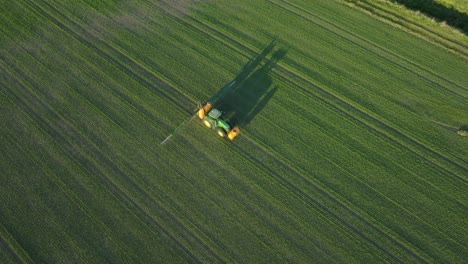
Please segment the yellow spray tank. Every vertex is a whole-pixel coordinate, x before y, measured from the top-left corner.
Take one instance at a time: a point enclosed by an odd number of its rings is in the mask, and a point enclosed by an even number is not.
[[[208,102],[204,107],[200,108],[198,112],[198,116],[200,119],[204,119],[207,113],[211,110],[212,106],[212,104]]]
[[[228,134],[228,138],[231,140],[233,140],[240,132],[240,128],[237,126],[235,126]]]

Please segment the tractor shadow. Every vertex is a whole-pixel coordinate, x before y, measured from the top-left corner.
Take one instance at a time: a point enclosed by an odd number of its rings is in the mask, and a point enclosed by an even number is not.
[[[273,82],[271,75],[271,71],[280,60],[284,58],[287,52],[285,49],[278,49],[274,52],[275,41],[273,41],[263,49],[262,52],[250,60],[243,68],[243,69],[230,84],[226,90],[221,89],[222,98],[215,99],[214,106],[223,112],[226,120],[233,125],[245,126],[250,123],[253,118],[267,105],[278,89],[278,86],[272,86]]]

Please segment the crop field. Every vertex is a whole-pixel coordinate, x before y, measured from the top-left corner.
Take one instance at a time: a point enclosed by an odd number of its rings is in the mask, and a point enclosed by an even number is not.
[[[270,0],[261,1],[241,0],[137,0],[131,1],[99,0],[17,0],[2,2],[0,14],[0,263],[166,263],[197,262],[284,263],[467,263],[468,257],[468,138],[457,135],[457,128],[468,123],[468,41],[466,35],[453,39],[437,31],[439,45],[384,22],[342,1]],[[228,112],[242,132],[233,142],[219,137],[193,116],[199,101],[205,101],[232,87],[219,101],[218,107]]]

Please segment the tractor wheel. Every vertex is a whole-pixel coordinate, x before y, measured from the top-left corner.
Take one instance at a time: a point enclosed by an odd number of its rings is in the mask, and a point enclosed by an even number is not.
[[[212,126],[211,122],[208,122],[210,121],[205,119],[203,123],[204,123],[206,127],[211,128]]]
[[[226,131],[223,129],[219,127],[216,129],[217,134],[221,137],[225,137],[226,135]]]

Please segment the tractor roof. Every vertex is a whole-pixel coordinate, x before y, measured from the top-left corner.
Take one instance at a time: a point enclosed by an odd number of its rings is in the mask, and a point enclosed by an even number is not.
[[[221,111],[220,111],[217,109],[212,109],[209,113],[208,115],[214,119],[218,119],[221,115],[222,114]]]

